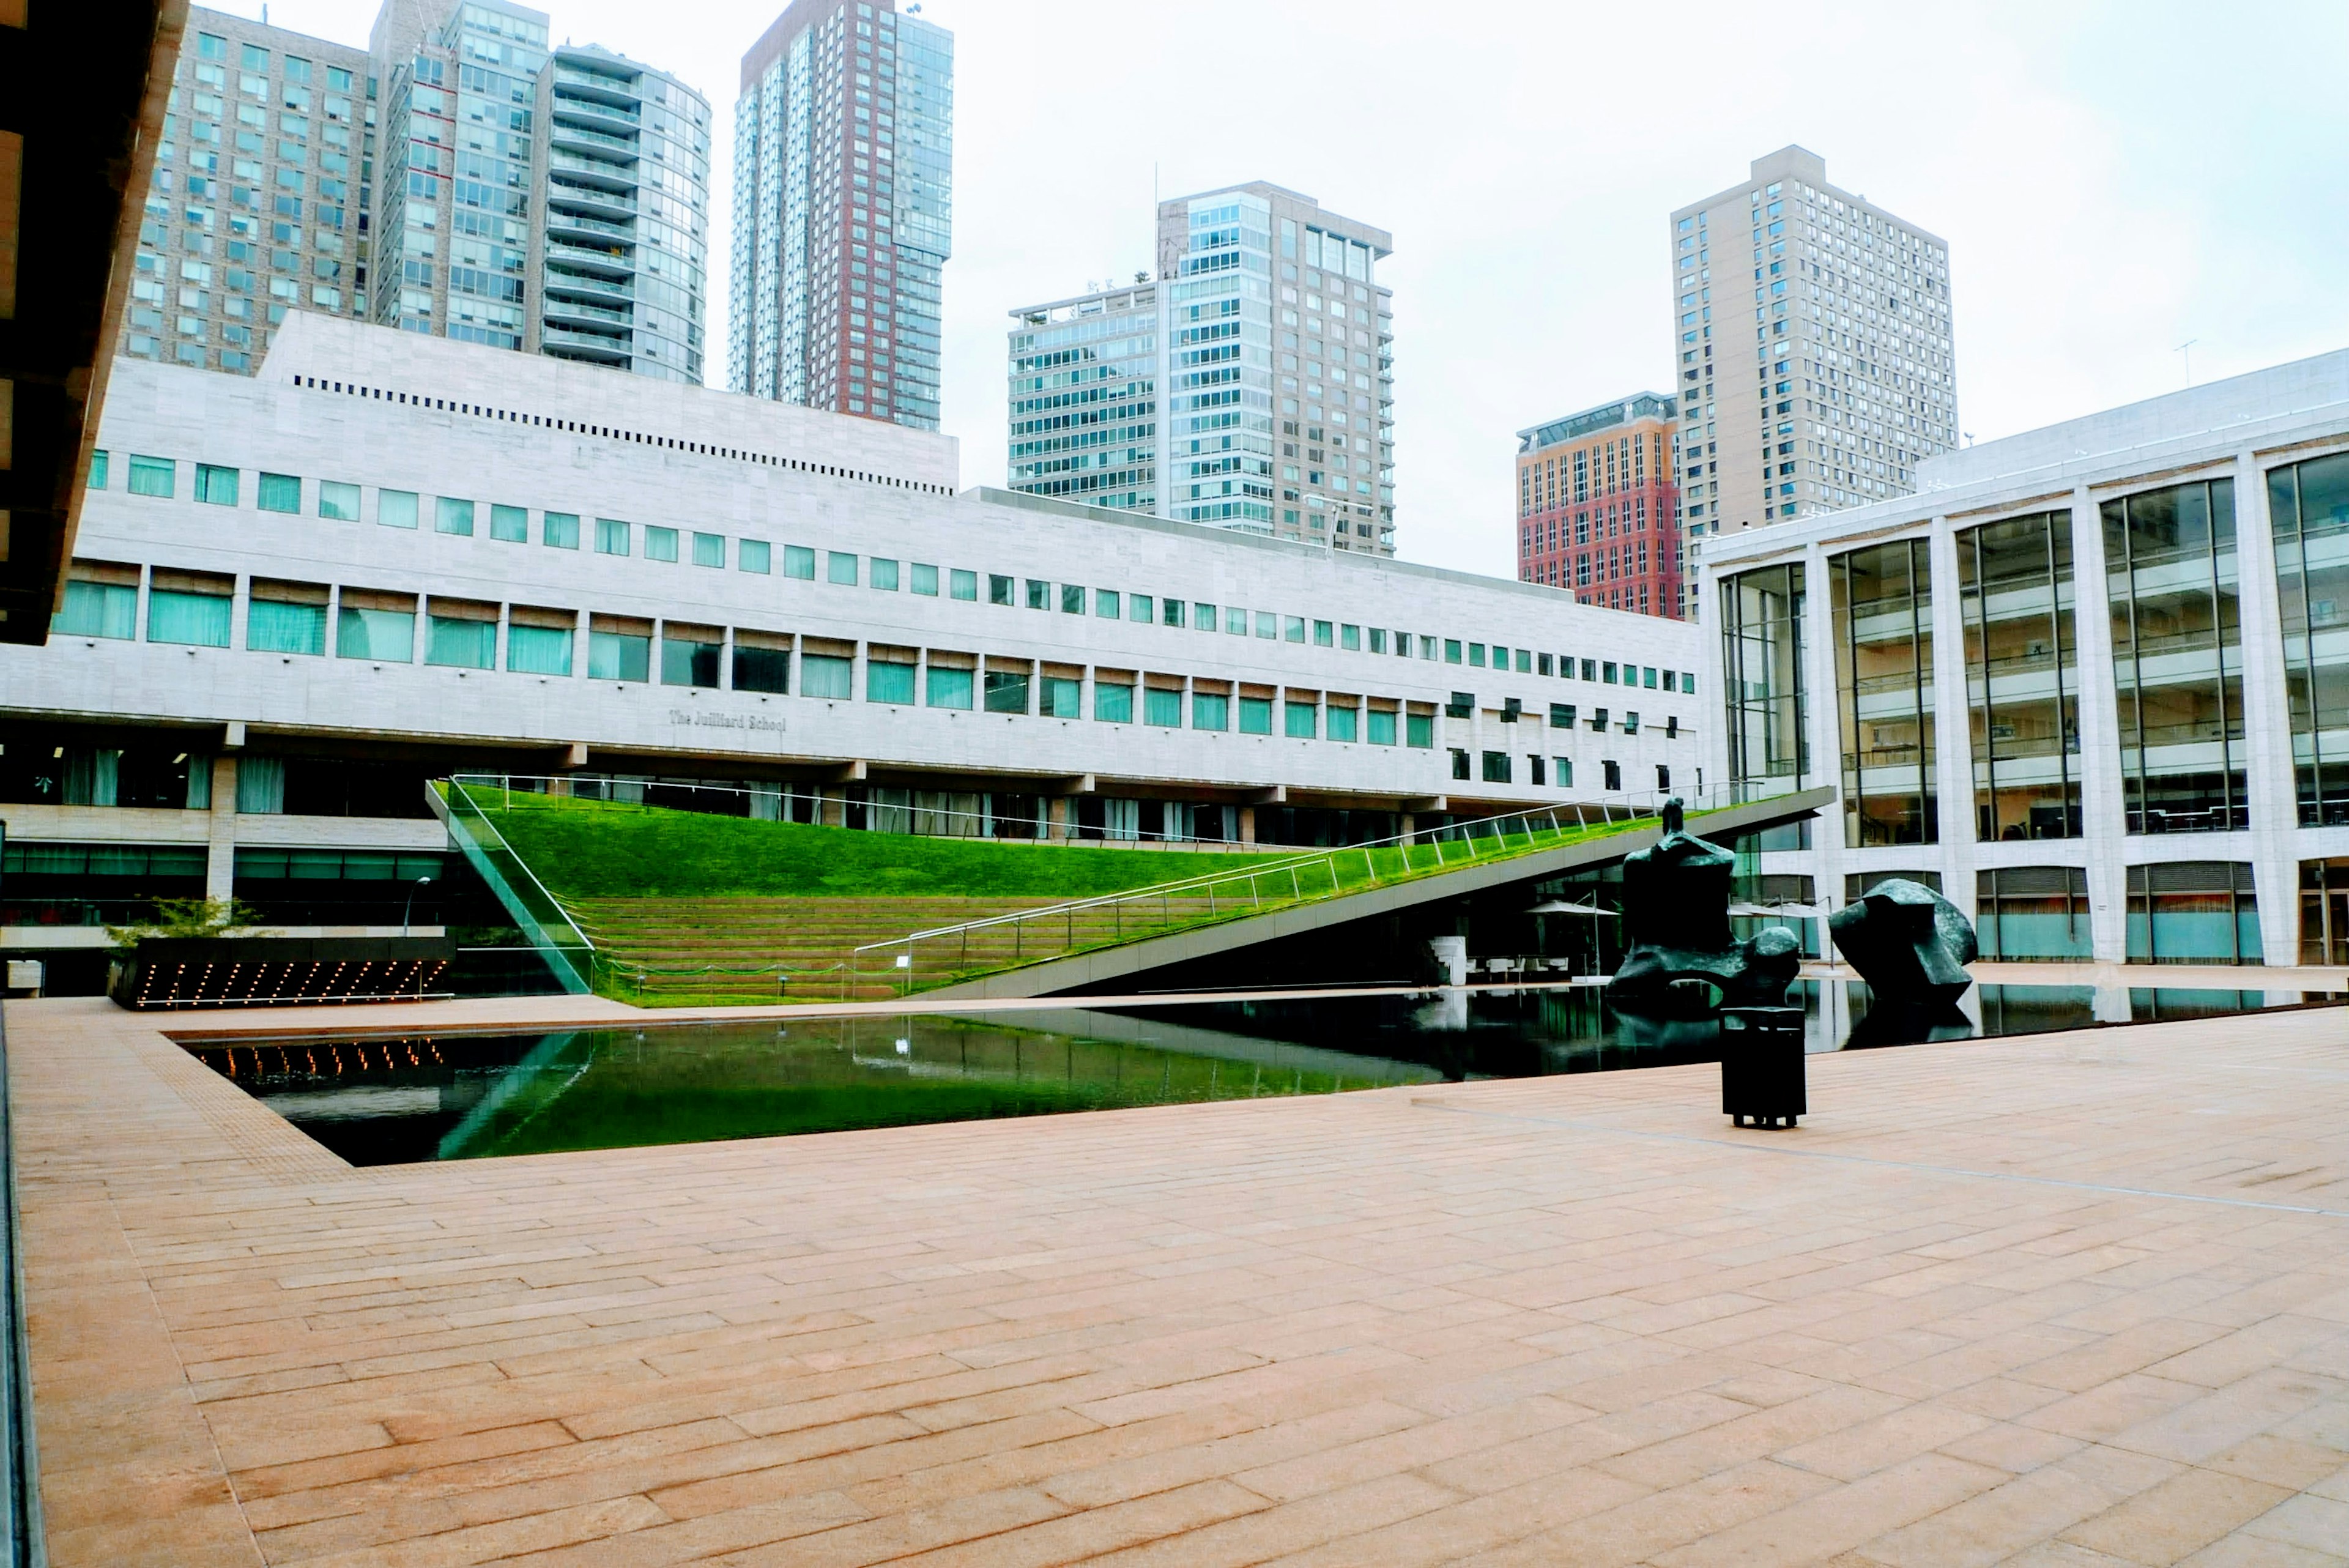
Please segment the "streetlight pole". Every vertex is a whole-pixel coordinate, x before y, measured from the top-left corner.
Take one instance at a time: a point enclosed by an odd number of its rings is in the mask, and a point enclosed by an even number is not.
[[[428,876],[419,877],[409,894],[404,907],[401,936],[406,939],[409,934],[413,901],[417,889],[429,886],[433,879]]]

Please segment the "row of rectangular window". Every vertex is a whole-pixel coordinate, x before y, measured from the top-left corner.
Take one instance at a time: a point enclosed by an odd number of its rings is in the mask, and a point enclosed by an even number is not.
[[[988,573],[985,581],[988,604],[1093,617],[1358,651],[1413,658],[1413,633],[1166,597]],[[981,583],[976,571],[826,549],[822,564],[827,583],[939,597],[942,576],[947,597],[976,603]],[[1422,634],[1415,638],[1420,659],[1574,680],[1578,660],[1571,655]],[[691,530],[688,556],[683,530],[648,524],[643,526],[644,559],[724,569],[728,556],[726,535]],[[1632,685],[1693,694],[1694,672],[1585,658],[1578,660],[1582,680]],[[168,498],[175,494],[176,465],[172,460],[133,454],[128,458],[129,493]],[[240,505],[241,472],[197,462],[192,498],[206,504]],[[301,478],[262,472],[257,474],[256,505],[265,512],[301,514]],[[424,499],[417,493],[378,489],[377,522],[383,526],[419,529]],[[472,499],[431,497],[435,532],[458,536],[474,535],[480,509]],[[361,521],[358,484],[318,481],[316,514],[332,521]],[[507,542],[529,541],[529,509],[493,504],[487,507],[490,538]],[[594,518],[595,552],[626,557],[634,553],[636,524],[626,520]],[[542,511],[541,542],[548,546],[577,550],[582,535],[580,514]],[[775,566],[770,542],[744,538],[736,542],[736,570],[771,576]],[[812,546],[785,545],[782,576],[815,581],[819,552]],[[106,488],[109,454],[100,451],[93,456],[90,488]]]
[[[1574,758],[1526,753],[1526,782],[1534,786],[1574,788]],[[1514,754],[1502,751],[1484,750],[1478,755],[1482,783],[1514,784]],[[1623,789],[1621,764],[1617,759],[1600,759],[1600,790],[1615,793]],[[1466,781],[1472,778],[1470,752],[1454,747],[1450,752],[1451,774],[1454,780]],[[1656,789],[1661,792],[1671,789],[1671,777],[1670,764],[1655,764]]]

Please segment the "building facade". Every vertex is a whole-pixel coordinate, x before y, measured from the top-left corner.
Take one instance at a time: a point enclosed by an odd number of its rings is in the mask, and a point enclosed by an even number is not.
[[[1518,579],[1571,590],[1580,602],[1680,619],[1684,612],[1682,587],[1682,546],[1673,476],[1677,423],[1674,398],[1645,392],[1518,431]]]
[[[367,51],[194,6],[190,12],[145,204],[119,350],[134,358],[249,374],[259,362],[273,332],[293,310],[364,317],[369,235],[359,216],[368,209],[374,118]]]
[[[938,428],[943,268],[951,253],[952,138],[952,34],[884,0],[795,0],[743,58],[735,129],[728,385],[732,390],[778,401],[931,430]]]
[[[1124,286],[1015,310],[1009,354],[1007,486],[1013,491],[1095,505],[1158,514],[1159,387],[1165,369],[1159,357],[1168,334],[1161,308],[1168,290],[1144,276]]]
[[[1327,212],[1311,198],[1259,182],[1161,202],[1158,212],[1158,267],[1166,296],[1161,345],[1160,515],[1347,551],[1391,556],[1394,550],[1392,291],[1375,279],[1376,264],[1392,251],[1389,234]]]
[[[1919,493],[1701,544],[1720,623],[1707,641],[1712,688],[1724,697],[1713,765],[1736,792],[1764,795],[1825,782],[1840,787],[1840,810],[1755,846],[1764,871],[1800,879],[1799,900],[1828,910],[1891,874],[1927,879],[1974,919],[1986,957],[2240,964],[2349,963],[2349,351],[2261,371],[1925,461]]]
[[[537,82],[533,161],[543,178],[526,276],[536,292],[536,307],[527,316],[523,347],[545,354],[698,385],[702,380],[709,162],[709,109],[706,99],[676,78],[597,47],[555,47]]]
[[[298,912],[380,896],[385,867],[444,846],[422,804],[425,780],[461,768],[575,776],[609,790],[709,780],[756,786],[769,814],[872,826],[919,811],[1015,835],[1319,843],[1357,840],[1526,805],[1588,809],[1704,790],[1700,637],[1685,625],[1584,606],[1552,589],[994,490],[955,494],[956,443],[938,435],[319,317],[295,317],[256,379],[124,361],[109,402],[65,602],[46,648],[0,649],[0,808],[8,822],[8,951],[99,942],[98,925],[161,895],[236,894],[295,927]]]
[[[1684,515],[1691,536],[1718,535],[1898,496],[1916,488],[1920,462],[1957,446],[1949,264],[1946,242],[1826,182],[1825,161],[1797,146],[1754,161],[1748,181],[1673,213],[1671,231]],[[1753,337],[1745,334],[1750,288]]]

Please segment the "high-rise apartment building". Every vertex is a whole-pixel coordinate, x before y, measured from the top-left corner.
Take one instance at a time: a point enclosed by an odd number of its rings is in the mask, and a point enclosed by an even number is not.
[[[1160,355],[1168,335],[1160,309],[1168,287],[1144,276],[1123,286],[1015,310],[1009,337],[1008,484],[1010,489],[1089,504],[1158,514]]]
[[[1689,534],[1721,534],[1909,493],[1920,460],[1955,447],[1957,432],[1947,243],[1826,181],[1824,160],[1793,145],[1752,162],[1749,181],[1677,211],[1671,217],[1683,501]]]
[[[696,385],[702,381],[710,112],[706,99],[674,78],[599,47],[556,47],[537,82],[533,159],[543,182],[525,280],[536,296],[525,324],[525,348]]]
[[[1572,591],[1580,603],[1682,618],[1682,535],[1672,464],[1676,442],[1677,402],[1669,395],[1645,391],[1520,431],[1516,470],[1519,502],[1519,579]]]
[[[1374,266],[1392,250],[1389,234],[1323,210],[1314,199],[1261,182],[1163,202],[1158,210],[1156,508],[1160,515],[1352,551],[1393,554],[1392,291],[1377,283]],[[1043,385],[1019,394],[1021,340],[1033,335],[1025,320],[1013,333],[1014,397],[1049,395]],[[1120,297],[1121,291],[1014,314],[1020,317],[1066,308],[1082,316],[1091,299]],[[1015,434],[1013,464],[1052,454],[1019,451],[1032,432]],[[1038,364],[1025,373],[1031,379],[1060,368]],[[1047,412],[1041,407],[1013,417],[1016,424]]]
[[[743,58],[736,118],[727,385],[737,392],[932,430],[939,424],[941,273],[951,253],[952,34],[916,16],[896,14],[892,0],[795,0]]]
[[[145,205],[119,348],[125,355],[249,374],[289,309],[364,316],[367,236],[359,215],[366,211],[373,120],[367,52],[196,6],[190,13]]]

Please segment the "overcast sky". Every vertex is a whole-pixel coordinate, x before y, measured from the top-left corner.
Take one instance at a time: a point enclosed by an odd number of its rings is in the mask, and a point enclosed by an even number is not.
[[[2252,369],[2349,345],[2349,5],[2324,3],[1915,5],[1582,5],[1494,0],[1476,6],[1226,0],[1125,6],[1061,0],[925,0],[924,14],[957,34],[954,258],[946,270],[945,430],[960,439],[963,483],[1003,483],[1006,312],[1152,265],[1152,198],[1263,178],[1392,233],[1395,250],[1380,273],[1395,292],[1397,543],[1407,559],[1511,574],[1516,431],[1639,389],[1668,389],[1672,348],[1666,229],[1671,209],[1742,182],[1751,159],[1794,141],[1825,157],[1829,178],[1950,243],[1961,429],[1982,440],[2182,387]],[[781,0],[549,0],[554,39],[599,43],[684,77],[715,109],[707,376],[723,385],[731,116],[741,54],[780,11]],[[363,46],[373,0],[274,0],[272,22]]]

